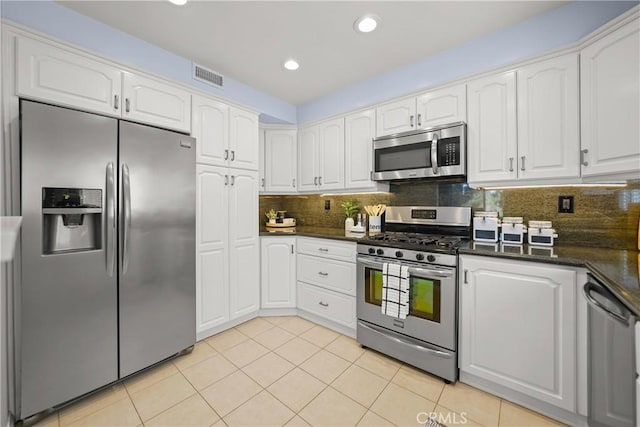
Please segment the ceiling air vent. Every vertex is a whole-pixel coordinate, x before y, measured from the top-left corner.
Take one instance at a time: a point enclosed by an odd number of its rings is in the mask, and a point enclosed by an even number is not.
[[[193,63],[193,78],[200,81],[213,86],[221,88],[223,87],[223,76],[216,72],[208,69],[200,65]]]

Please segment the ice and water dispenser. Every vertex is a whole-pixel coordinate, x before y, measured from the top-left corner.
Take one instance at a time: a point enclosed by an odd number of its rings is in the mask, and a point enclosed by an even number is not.
[[[87,251],[101,249],[102,199],[102,191],[98,189],[56,188],[42,188],[43,254],[54,254],[68,252]]]

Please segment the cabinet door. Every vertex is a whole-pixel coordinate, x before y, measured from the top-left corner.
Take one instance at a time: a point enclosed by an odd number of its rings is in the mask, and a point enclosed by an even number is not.
[[[579,137],[579,98],[578,57],[576,53],[530,65],[518,70],[517,80],[518,116],[518,146],[519,166],[518,173],[519,179],[571,178],[580,176],[579,157],[580,144]]]
[[[296,308],[296,269],[295,238],[285,237],[262,237],[261,242],[261,308]]]
[[[232,107],[230,109],[230,139],[229,141],[230,159],[229,167],[258,171],[259,151],[258,147],[259,139],[259,130],[258,115]]]
[[[297,158],[297,132],[294,130],[266,130],[265,135],[265,191],[270,192],[280,193],[287,192],[296,192]]]
[[[318,156],[319,168],[318,185],[321,190],[340,189],[344,189],[344,162],[345,158],[344,151],[344,119],[340,118],[323,123],[319,125],[319,133]]]
[[[389,103],[376,108],[376,124],[377,128],[376,135],[379,136],[389,135],[401,132],[412,130],[416,128],[416,101],[413,97]]]
[[[196,272],[196,307],[197,333],[206,330],[229,320],[229,290],[228,209],[228,202],[227,169],[203,165],[196,165],[197,177],[197,188],[196,243],[197,247]]]
[[[318,189],[318,179],[319,175],[318,162],[318,145],[319,143],[318,126],[313,126],[299,130],[298,135],[298,190],[303,191],[312,191]]]
[[[258,172],[228,169],[229,177],[229,233],[230,267],[230,315],[231,319],[257,311],[260,303],[260,265],[258,227],[256,219],[256,212],[258,212]]]
[[[466,86],[465,84],[458,85],[428,92],[417,97],[417,126],[420,128],[428,128],[432,127],[460,121],[467,122],[467,109]]]
[[[229,108],[226,104],[210,99],[196,95],[192,96],[192,135],[197,139],[196,144],[197,162],[218,166],[225,166],[228,164],[229,152],[228,148],[229,134]]]
[[[266,137],[264,129],[259,129],[259,166],[258,171],[259,177],[258,175],[259,181],[259,192],[264,192],[266,188],[265,165],[265,151]]]
[[[582,177],[612,174],[624,174],[637,180],[640,169],[640,127],[638,117],[640,117],[640,26],[637,19],[632,22],[604,37],[581,51],[581,111],[582,147],[585,162],[582,167]]]
[[[517,179],[517,150],[515,72],[507,72],[470,82],[467,87],[468,97],[468,124],[467,128],[468,138],[468,182],[479,182],[513,180]]]
[[[460,369],[471,374],[570,411],[575,411],[576,394],[576,271],[528,262],[510,261],[483,257],[461,256],[460,311]]]
[[[158,80],[130,73],[124,73],[123,86],[124,107],[122,117],[126,119],[154,125],[161,127],[189,133],[191,126],[191,96],[189,92]]]
[[[86,57],[77,54],[26,38],[20,37],[17,40],[17,94],[22,97],[50,102],[61,105],[118,117],[120,116],[120,105],[122,72],[110,66]]]
[[[345,188],[360,188],[364,189],[375,186],[375,182],[371,180],[373,168],[373,151],[372,140],[375,135],[375,110],[372,109],[350,115],[345,118]]]

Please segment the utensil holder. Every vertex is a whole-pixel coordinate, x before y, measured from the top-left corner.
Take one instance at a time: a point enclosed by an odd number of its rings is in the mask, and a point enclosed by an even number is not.
[[[381,216],[369,216],[369,234],[372,235],[381,233],[382,226]]]

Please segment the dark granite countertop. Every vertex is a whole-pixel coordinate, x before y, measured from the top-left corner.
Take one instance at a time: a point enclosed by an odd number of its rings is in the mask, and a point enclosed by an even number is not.
[[[624,302],[627,306],[636,316],[640,317],[640,252],[634,251],[578,246],[560,246],[548,247],[525,245],[518,246],[485,244],[474,242],[470,242],[468,246],[459,249],[459,253],[541,262],[586,268]]]
[[[335,228],[306,226],[299,226],[288,228],[267,228],[263,226],[260,229],[260,236],[275,236],[280,235],[285,236],[289,236],[293,235],[307,237],[323,238],[355,242],[366,236],[366,233],[350,233],[346,235],[344,228]]]
[[[636,316],[640,317],[640,252],[634,251],[578,246],[558,246],[550,247],[525,245],[505,245],[471,242],[459,249],[459,253],[531,261],[586,268],[622,300]],[[344,229],[322,227],[298,226],[293,228],[268,230],[262,226],[260,230],[260,236],[292,235],[319,238],[324,238],[356,242],[367,234],[354,234],[346,235]]]

